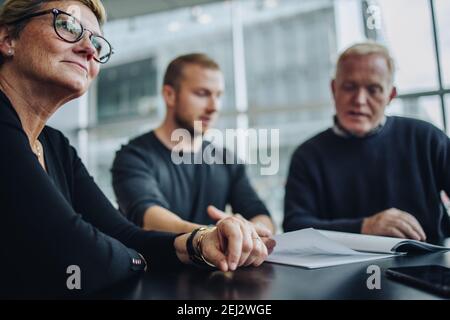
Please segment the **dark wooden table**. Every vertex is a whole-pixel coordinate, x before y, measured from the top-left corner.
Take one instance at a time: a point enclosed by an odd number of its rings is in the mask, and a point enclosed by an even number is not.
[[[225,272],[201,270],[193,267],[187,267],[180,270],[152,271],[101,293],[98,297],[102,299],[164,299],[173,300],[177,299],[240,300],[252,300],[267,299],[271,300],[312,299],[439,299],[442,297],[387,279],[383,271],[390,267],[435,264],[450,267],[450,252],[448,253],[437,253],[415,256],[404,256],[372,261],[311,270],[289,266],[265,263],[258,268],[245,268],[232,272]],[[381,289],[368,290],[367,285],[368,276],[367,267],[371,265],[378,265],[381,269]]]

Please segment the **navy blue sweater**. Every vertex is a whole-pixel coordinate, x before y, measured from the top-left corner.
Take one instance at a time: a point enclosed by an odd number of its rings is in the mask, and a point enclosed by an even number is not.
[[[212,224],[216,223],[207,215],[207,206],[213,205],[221,210],[225,210],[226,205],[230,204],[234,212],[239,213],[248,220],[258,215],[271,215],[251,185],[247,175],[244,165],[236,163],[237,159],[227,149],[217,148],[211,143],[204,141],[200,153],[188,155],[191,159],[192,164],[175,164],[171,159],[172,151],[162,144],[153,131],[152,131],[131,140],[129,144],[123,147],[117,153],[112,167],[113,185],[121,211],[132,221],[142,228],[145,211],[153,205],[157,205],[167,209],[178,215],[185,220],[201,224]],[[224,157],[224,163],[207,163],[195,164],[193,158],[203,155],[208,149],[216,151]],[[225,163],[226,158],[234,159],[234,163]]]
[[[335,134],[331,128],[304,142],[294,153],[291,161],[285,196],[285,215],[283,225],[286,232],[308,227],[340,231],[360,233],[363,218],[390,208],[396,208],[407,212],[415,216],[423,228],[429,242],[438,242],[450,235],[450,226],[449,217],[445,211],[440,199],[440,191],[443,190],[450,194],[450,139],[440,130],[428,123],[423,121],[398,117],[388,117],[385,125],[378,133],[364,138],[342,137]]]

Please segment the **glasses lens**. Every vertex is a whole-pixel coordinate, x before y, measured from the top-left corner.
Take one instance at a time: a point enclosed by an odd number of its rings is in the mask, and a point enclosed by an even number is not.
[[[78,41],[82,34],[83,30],[81,25],[75,17],[64,14],[59,14],[55,20],[55,27],[57,32],[60,37],[67,41],[72,42]]]
[[[83,34],[83,28],[80,22],[73,16],[61,13],[56,16],[55,21],[55,27],[56,31],[60,37],[66,41],[74,43],[78,41],[82,38]],[[91,42],[96,51],[94,58],[101,63],[106,63],[109,59],[112,53],[112,49],[110,45],[107,40],[102,37],[97,35],[91,34],[90,39]]]
[[[100,36],[92,35],[91,38],[91,42],[94,47],[96,50],[96,54],[95,56],[96,60],[102,63],[106,63],[109,59],[111,55],[112,50],[110,44],[104,38]]]

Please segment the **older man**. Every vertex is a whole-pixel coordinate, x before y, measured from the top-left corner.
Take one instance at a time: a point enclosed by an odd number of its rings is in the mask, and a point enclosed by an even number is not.
[[[331,82],[336,111],[334,126],[303,143],[295,152],[292,158],[286,188],[284,230],[289,231],[309,227],[340,231],[407,238],[438,243],[450,234],[450,220],[440,200],[441,189],[450,194],[450,140],[442,131],[423,121],[398,117],[385,117],[385,109],[396,95],[396,89],[393,84],[394,72],[394,63],[387,49],[381,45],[369,42],[354,45],[343,52],[338,59],[335,78]]]

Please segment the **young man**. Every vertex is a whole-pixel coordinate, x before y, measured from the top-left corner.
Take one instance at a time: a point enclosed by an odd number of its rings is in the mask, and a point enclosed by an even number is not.
[[[275,230],[268,211],[251,186],[243,164],[211,163],[197,157],[203,157],[206,149],[213,147],[210,143],[202,142],[203,134],[215,121],[219,110],[224,89],[224,78],[217,63],[204,54],[188,54],[177,58],[170,63],[165,74],[162,93],[167,109],[165,120],[158,128],[132,140],[117,153],[112,169],[113,179],[113,186],[120,208],[130,220],[147,230],[152,230],[176,232],[189,232],[201,226],[212,224],[226,216],[223,211],[228,203],[231,207],[237,218],[251,222],[261,237],[270,237]],[[225,156],[230,154],[227,149],[216,149]],[[179,155],[192,161],[178,162]],[[185,133],[184,139],[179,140],[179,132]]]

